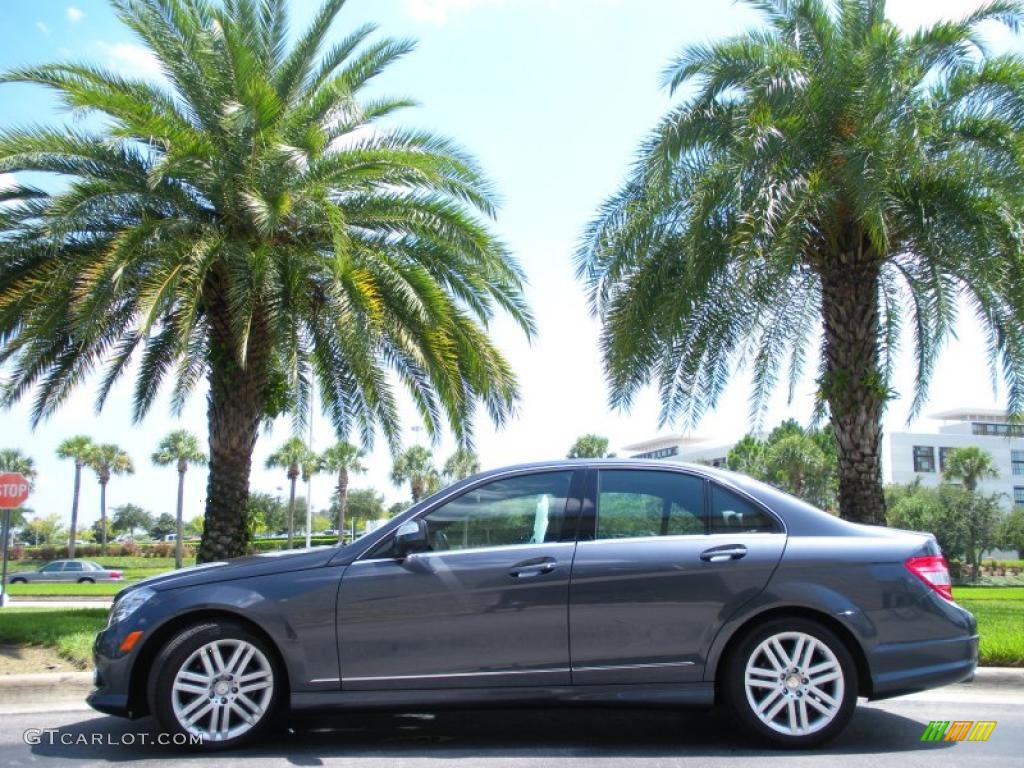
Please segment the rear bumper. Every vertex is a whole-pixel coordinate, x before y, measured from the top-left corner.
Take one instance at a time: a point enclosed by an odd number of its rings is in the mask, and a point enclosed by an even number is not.
[[[871,699],[882,699],[964,681],[973,677],[978,661],[978,634],[971,634],[957,637],[906,643],[894,643],[877,646],[871,653],[869,661],[872,672],[872,688]]]

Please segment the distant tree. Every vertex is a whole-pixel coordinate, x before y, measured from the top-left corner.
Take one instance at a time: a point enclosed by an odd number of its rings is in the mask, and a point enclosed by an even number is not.
[[[92,534],[92,539],[97,542],[109,537],[112,532],[109,525],[109,521],[98,520],[97,520],[92,523],[90,530]]]
[[[251,492],[248,497],[246,513],[247,526],[250,540],[262,533],[275,534],[287,531],[288,523],[288,510],[278,497],[263,492]]]
[[[836,507],[838,484],[838,463],[834,437],[830,429],[806,429],[793,419],[788,419],[777,426],[763,439],[751,434],[746,435],[728,453],[726,462],[728,468],[771,484],[808,502],[823,509],[832,510]]]
[[[954,449],[948,453],[942,473],[945,481],[961,481],[969,496],[964,505],[964,511],[969,523],[967,531],[967,561],[971,569],[971,579],[976,579],[978,575],[979,540],[990,541],[994,533],[993,508],[998,508],[997,504],[977,494],[978,483],[985,478],[994,478],[1000,475],[991,454],[976,446],[968,446]]]
[[[316,454],[308,448],[305,442],[300,437],[292,437],[279,447],[266,461],[267,468],[285,468],[290,489],[289,494],[287,526],[287,548],[292,549],[295,526],[296,483],[301,474],[310,474],[314,471],[317,458]]]
[[[130,456],[115,444],[98,444],[91,447],[88,452],[87,462],[96,474],[100,485],[100,519],[105,522],[107,517],[106,508],[106,493],[107,485],[113,475],[134,474],[134,466]],[[101,540],[101,553],[106,554],[107,541],[105,536]],[[147,528],[143,525],[138,527]],[[104,525],[104,534],[106,529]]]
[[[402,513],[408,509],[409,505],[401,502],[395,502],[388,507],[387,511],[388,517],[394,517]]]
[[[61,518],[57,513],[52,515],[35,517],[27,521],[23,529],[26,538],[30,540],[35,545],[58,546],[66,539],[67,531],[63,526]]]
[[[443,475],[445,480],[450,483],[458,481],[480,472],[480,463],[478,455],[474,452],[463,447],[459,447],[446,461],[443,468]]]
[[[346,514],[347,519],[352,526],[357,528],[360,524],[364,525],[368,522],[385,518],[388,514],[384,504],[384,495],[371,488],[355,488],[348,491]],[[337,520],[337,513],[335,507],[337,503],[337,498],[332,503],[331,513]]]
[[[197,538],[201,537],[205,520],[203,515],[198,515],[185,522],[184,528],[186,537],[191,538]]]
[[[157,540],[162,540],[164,537],[173,533],[178,533],[179,541],[182,535],[175,516],[168,513],[162,513],[153,520],[148,528],[148,532],[151,537]],[[176,567],[180,567],[179,563]]]
[[[129,503],[117,507],[113,510],[112,529],[119,532],[127,532],[134,540],[137,530],[149,531],[153,524],[153,519],[150,513],[137,505]]]
[[[320,465],[324,471],[336,473],[336,502],[333,506],[339,542],[344,541],[345,521],[350,473],[364,473],[366,469],[361,460],[366,456],[363,451],[354,445],[345,441],[341,441],[325,450],[320,457]]]
[[[432,463],[433,459],[431,452],[422,446],[412,446],[401,453],[395,458],[391,476],[392,482],[396,485],[401,485],[408,482],[410,487],[412,502],[416,503],[440,487],[440,475]]]
[[[206,456],[201,449],[198,437],[185,430],[177,430],[167,435],[160,443],[157,450],[151,457],[152,462],[158,466],[176,465],[178,476],[176,518],[175,531],[177,535],[175,545],[175,568],[179,570],[182,566],[183,542],[184,535],[183,526],[184,488],[185,476],[190,465],[202,465],[206,463]]]
[[[74,461],[75,467],[70,526],[68,537],[68,545],[69,557],[74,557],[81,481],[81,473],[83,468],[88,465],[89,457],[94,447],[92,439],[85,435],[77,435],[61,442],[57,449],[57,456],[62,459],[70,459]]]
[[[966,522],[962,510],[966,501],[964,489],[956,486],[926,487],[916,482],[908,485],[891,485],[886,487],[887,513],[887,523],[890,527],[930,533],[934,535],[944,555],[951,560],[963,560],[966,554],[967,542]]]
[[[568,452],[566,457],[570,459],[589,458],[603,458],[615,456],[608,453],[609,440],[605,437],[594,434],[587,434],[579,436]]]
[[[999,526],[997,536],[998,546],[1016,551],[1019,558],[1024,559],[1024,507],[1016,506],[1009,514],[1004,517]]]

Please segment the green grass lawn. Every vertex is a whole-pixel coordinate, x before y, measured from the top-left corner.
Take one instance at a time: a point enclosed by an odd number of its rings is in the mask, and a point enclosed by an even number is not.
[[[65,583],[45,583],[9,584],[7,588],[10,596],[21,597],[38,596],[42,597],[59,596],[75,597],[112,596],[131,582],[123,581],[89,584]]]
[[[980,635],[980,654],[981,664],[987,666],[1024,666],[1024,587],[957,587],[952,588],[957,602],[976,616]]]
[[[46,646],[55,649],[59,655],[81,669],[91,666],[91,648],[95,634],[105,626],[107,618],[107,609],[88,608],[84,609],[62,609],[5,607],[0,612],[0,643],[5,644]]]

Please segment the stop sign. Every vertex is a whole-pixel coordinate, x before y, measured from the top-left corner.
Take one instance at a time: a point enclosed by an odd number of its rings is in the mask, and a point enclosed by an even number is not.
[[[11,472],[0,473],[0,509],[11,509],[20,507],[29,496],[30,486],[28,481],[23,474]]]

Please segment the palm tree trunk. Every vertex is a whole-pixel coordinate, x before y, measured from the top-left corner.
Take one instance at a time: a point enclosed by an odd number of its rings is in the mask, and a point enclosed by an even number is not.
[[[297,476],[293,475],[290,478],[290,493],[288,509],[287,549],[293,548],[294,524],[294,517],[296,493],[296,488]]]
[[[245,364],[240,364],[226,297],[230,288],[226,274],[214,270],[209,278],[205,300],[210,325],[208,357],[209,369],[208,419],[210,460],[203,534],[197,558],[199,563],[228,559],[245,555],[247,541],[246,518],[252,457],[265,400],[269,346],[269,333],[266,315],[257,308],[253,314],[247,342]]]
[[[183,546],[182,540],[183,536],[183,511],[184,491],[185,469],[178,468],[179,477],[177,503],[176,518],[175,564],[175,568],[179,570],[182,566]]]
[[[101,488],[101,496],[100,500],[101,514],[101,554],[105,556],[107,548],[107,526],[106,503],[106,493],[107,481],[101,480],[100,484]]]
[[[839,507],[842,518],[858,522],[885,525],[885,504],[881,479],[881,419],[887,395],[878,360],[879,316],[879,264],[872,254],[858,250],[833,259],[821,272],[825,367],[820,386],[829,407],[831,421],[838,444],[839,474]]]
[[[338,502],[339,506],[338,517],[338,537],[339,543],[343,543],[345,531],[345,523],[347,500],[347,493],[349,481],[348,473],[347,469],[343,468],[339,470],[338,481]]]
[[[77,523],[81,478],[82,462],[76,459],[75,466],[75,474],[72,505],[68,547],[68,558],[75,558],[75,544],[77,533]]]

